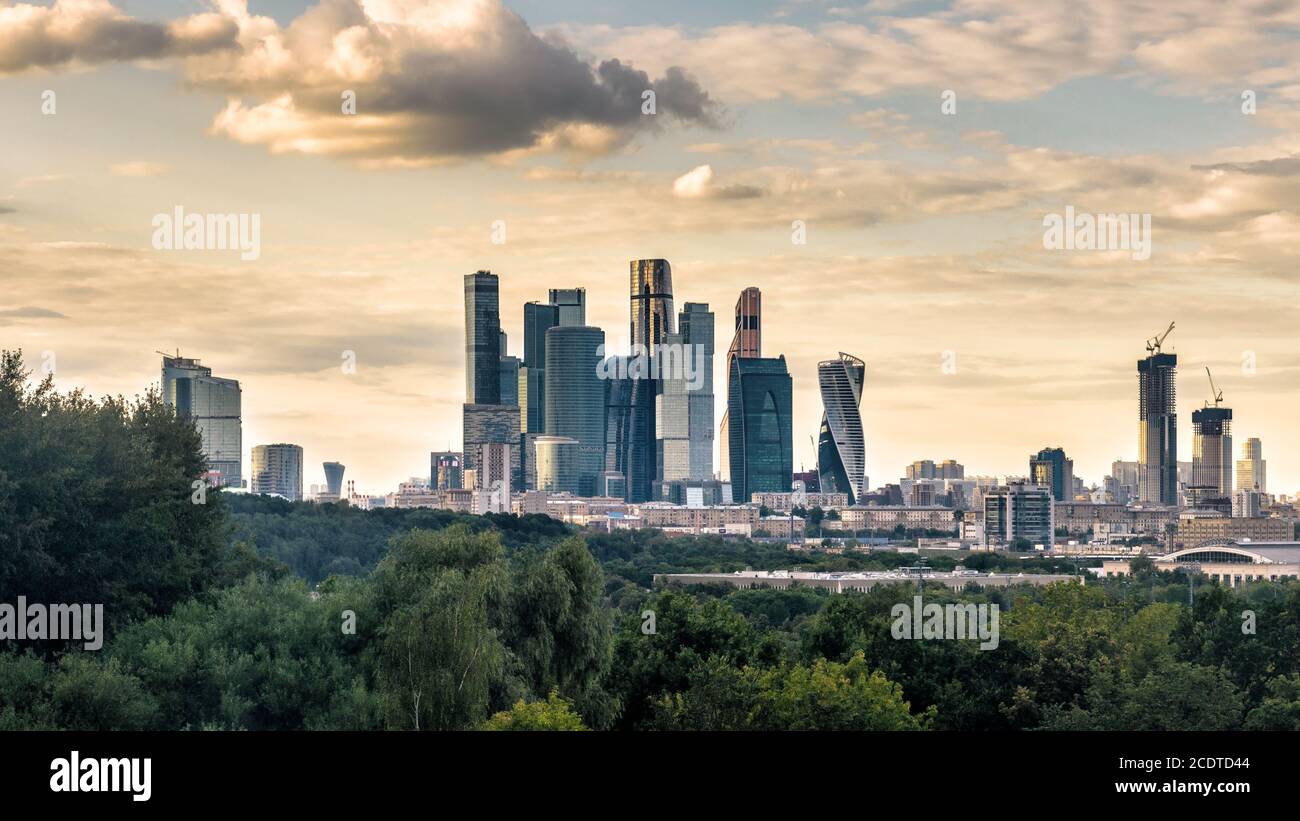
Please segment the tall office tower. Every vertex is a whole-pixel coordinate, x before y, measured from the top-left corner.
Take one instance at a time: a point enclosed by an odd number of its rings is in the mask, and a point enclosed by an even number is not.
[[[161,386],[164,403],[175,410],[178,416],[192,420],[201,437],[201,449],[208,465],[206,477],[212,486],[242,486],[242,428],[241,415],[242,393],[238,380],[213,377],[210,368],[201,365],[198,359],[164,356],[162,366]]]
[[[632,354],[653,358],[668,335],[674,333],[671,267],[664,259],[632,260],[630,264],[631,338]],[[634,502],[648,501],[652,495],[652,485],[657,476],[657,440],[655,426],[656,398],[660,390],[659,381],[642,374],[634,368],[631,426],[628,442],[628,500]]]
[[[752,286],[742,290],[735,307],[734,335],[725,361],[725,372],[730,379],[732,361],[737,358],[761,357],[761,291]],[[729,457],[729,406],[724,411],[719,427],[719,476],[724,482],[730,479]],[[728,383],[726,387],[728,397],[730,392]]]
[[[537,475],[537,490],[560,492],[569,492],[576,496],[581,494],[579,441],[570,437],[542,435],[535,440]]]
[[[499,281],[497,276],[485,271],[479,271],[464,277],[466,345],[466,405],[495,405],[501,403],[500,359],[502,355],[499,310]]]
[[[462,452],[431,452],[431,487],[436,490],[462,489],[463,485],[463,479]]]
[[[1022,547],[1040,545],[1050,549],[1054,543],[1054,504],[1050,490],[1030,484],[1012,483],[1012,484],[991,489],[984,494],[985,538],[988,545],[1013,549],[1020,539]]]
[[[278,443],[269,445],[260,445],[253,448],[251,464],[252,470],[251,492],[258,494],[272,494],[281,496],[292,501],[301,501],[303,497],[303,449],[299,445]]]
[[[1243,443],[1242,458],[1236,462],[1236,483],[1238,488],[1242,490],[1256,490],[1262,493],[1267,493],[1266,478],[1266,462],[1262,456],[1262,445],[1259,438],[1249,438]]]
[[[818,443],[819,484],[823,492],[845,494],[851,504],[858,504],[865,490],[865,439],[860,409],[865,373],[865,362],[841,351],[838,359],[820,362],[818,366],[818,380],[824,410]]]
[[[714,319],[706,304],[687,302],[678,316],[679,332],[667,335],[656,359],[661,387],[656,404],[656,423],[658,479],[663,481],[712,479],[713,417],[714,402],[713,383]]]
[[[931,460],[919,460],[914,462],[905,469],[905,478],[910,480],[927,479],[936,478],[936,464]]]
[[[323,466],[326,479],[327,493],[336,500],[341,497],[343,486],[343,479],[345,468],[343,464],[336,462],[324,462]]]
[[[1139,386],[1139,499],[1144,503],[1174,506],[1178,504],[1178,477],[1176,411],[1176,383],[1177,355],[1161,353],[1159,344],[1148,343],[1149,356],[1137,362]]]
[[[729,445],[733,501],[746,504],[756,492],[790,492],[792,485],[793,463],[792,440],[792,382],[784,358],[737,358],[732,361],[729,383]]]
[[[546,334],[545,391],[546,406],[544,426],[549,435],[570,438],[579,442],[577,463],[580,496],[595,496],[599,475],[604,469],[605,439],[605,381],[601,377],[601,351],[605,338],[602,329],[585,326],[558,326],[550,329]]]
[[[1031,456],[1029,463],[1029,479],[1032,484],[1049,489],[1055,501],[1072,501],[1074,484],[1073,469],[1073,461],[1067,457],[1063,449],[1059,448],[1046,448]]]
[[[520,432],[519,407],[496,404],[464,404],[463,409],[463,440],[465,444],[461,466],[463,471],[477,470],[483,444],[502,444],[511,445],[508,454],[511,460],[511,486],[518,486],[521,467],[519,447]],[[462,473],[462,484],[467,483]],[[476,479],[481,477],[476,473]]]
[[[559,325],[560,308],[556,305],[531,302],[524,305],[524,343],[523,360],[519,375],[518,388],[518,402],[521,408],[521,423],[525,433],[544,434],[545,399],[544,394],[545,335],[550,328]]]
[[[604,373],[612,375],[605,380],[606,441],[604,469],[606,473],[616,473],[621,477],[622,497],[627,498],[627,475],[632,413],[633,381],[627,374],[628,356],[613,356],[606,359],[603,367]],[[607,487],[604,495],[609,495]]]
[[[584,288],[574,288],[572,289],[549,289],[549,303],[558,309],[557,324],[563,326],[586,326],[586,297]]]
[[[1213,488],[1216,494],[1222,496],[1231,496],[1233,489],[1231,422],[1232,412],[1230,408],[1216,406],[1197,409],[1192,412],[1193,436],[1193,452],[1191,485],[1203,488]]]

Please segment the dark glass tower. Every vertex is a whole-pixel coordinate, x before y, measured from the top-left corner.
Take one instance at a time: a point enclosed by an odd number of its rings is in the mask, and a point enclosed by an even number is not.
[[[1029,464],[1031,483],[1044,487],[1051,491],[1054,501],[1073,501],[1073,461],[1067,457],[1063,449],[1059,448],[1046,448],[1031,456]]]
[[[659,344],[674,331],[671,267],[664,259],[633,260],[630,264],[631,336],[632,354],[653,357]],[[651,499],[654,480],[657,476],[655,410],[656,396],[660,388],[656,379],[641,377],[633,380],[627,462],[628,466],[627,480],[628,500],[635,503]]]
[[[499,287],[498,277],[486,271],[479,271],[464,277],[466,345],[466,404],[497,404],[501,403],[500,384],[500,359],[503,352],[500,344]]]
[[[560,308],[556,305],[531,302],[524,305],[524,354],[519,373],[518,395],[524,433],[544,434],[545,398],[545,347],[546,331],[560,324]]]
[[[327,490],[328,494],[336,498],[340,497],[342,493],[343,482],[343,478],[345,471],[345,466],[337,462],[324,462],[323,466],[326,479]]]
[[[860,409],[866,365],[862,360],[841,352],[838,359],[818,363],[819,384],[824,410],[818,444],[819,485],[823,493],[844,493],[852,504],[858,503],[865,491],[865,440]]]
[[[729,382],[729,446],[733,499],[739,503],[749,502],[754,492],[790,492],[792,485],[793,463],[792,438],[792,381],[783,356],[778,358],[735,358],[732,363]]]
[[[1218,495],[1231,496],[1233,489],[1233,467],[1231,427],[1232,409],[1225,407],[1216,406],[1197,409],[1192,412],[1193,433],[1193,468],[1192,485],[1202,488],[1214,488]]]
[[[1176,506],[1178,501],[1177,444],[1176,419],[1176,379],[1177,355],[1156,352],[1137,362],[1139,385],[1139,498],[1144,503]]]
[[[729,380],[732,361],[737,358],[761,357],[761,293],[759,289],[751,286],[742,291],[735,306],[734,323],[734,336],[728,351],[725,370]],[[724,408],[723,414],[719,429],[719,475],[724,481],[730,478],[729,455],[729,408]]]
[[[548,435],[570,438],[577,441],[576,467],[581,496],[595,496],[598,477],[604,468],[605,456],[606,387],[600,369],[604,332],[599,328],[584,326],[558,326],[550,329],[546,336],[545,394],[546,398],[545,427]]]

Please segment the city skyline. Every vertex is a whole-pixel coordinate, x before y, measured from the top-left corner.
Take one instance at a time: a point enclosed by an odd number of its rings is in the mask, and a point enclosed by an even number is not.
[[[520,99],[494,99],[497,120],[463,112],[461,144],[436,122],[428,142],[412,141],[401,117],[428,118],[416,100],[380,116],[370,104],[401,81],[401,45],[376,33],[365,50],[329,63],[353,74],[320,77],[302,69],[327,64],[339,21],[320,14],[288,33],[310,2],[214,6],[237,29],[238,48],[208,53],[192,32],[168,54],[127,53],[108,63],[91,20],[118,17],[141,26],[210,10],[197,2],[174,11],[144,0],[39,12],[76,22],[68,60],[31,63],[27,30],[0,29],[0,94],[13,161],[0,160],[0,338],[39,365],[51,361],[58,388],[132,396],[157,377],[156,349],[178,350],[242,385],[243,464],[256,443],[295,442],[305,447],[308,484],[323,483],[322,460],[339,460],[361,489],[377,493],[428,470],[429,452],[459,448],[464,379],[463,276],[483,268],[501,276],[502,324],[513,356],[523,355],[523,303],[546,300],[549,288],[586,288],[586,320],[617,346],[627,325],[626,267],[630,259],[669,259],[677,303],[707,303],[720,321],[714,367],[715,421],[724,409],[726,320],[742,288],[759,286],[765,301],[764,355],[785,355],[794,386],[794,467],[812,471],[820,405],[815,364],[848,349],[867,363],[862,410],[867,474],[878,487],[925,454],[952,456],[978,474],[1023,474],[1025,456],[1050,443],[1064,448],[1088,483],[1099,483],[1112,461],[1138,459],[1133,419],[1133,360],[1170,319],[1179,325],[1167,344],[1182,368],[1177,453],[1193,454],[1191,412],[1211,397],[1201,372],[1208,364],[1232,408],[1235,442],[1263,441],[1274,493],[1300,491],[1300,436],[1288,407],[1300,386],[1296,333],[1278,306],[1294,302],[1300,109],[1284,44],[1295,14],[1196,4],[1213,37],[1181,33],[1172,9],[1147,8],[1126,31],[1089,36],[1067,11],[991,2],[981,12],[862,9],[845,17],[824,4],[723,4],[681,12],[677,27],[661,27],[637,4],[403,3],[398,6],[459,11],[412,27],[424,52],[455,57],[490,33],[510,44],[552,44],[538,53],[594,67],[616,58],[658,84],[660,109],[650,124],[576,110],[553,122],[509,121]],[[153,250],[151,218],[175,209],[261,215],[261,258],[242,262],[237,253]],[[1155,249],[1147,262],[1114,251],[1054,251],[1043,248],[1043,217],[1073,208],[1081,212],[1151,214]],[[361,147],[322,139],[327,114],[307,102],[329,97],[335,118],[340,89],[356,88],[359,114],[387,139]],[[260,66],[250,43],[275,31],[284,38],[284,65]],[[995,52],[966,25],[977,15],[1024,48]],[[525,78],[531,67],[500,51],[484,50],[477,65]],[[302,102],[296,120],[269,117],[283,92]],[[579,89],[605,101],[612,86],[593,78]],[[1058,56],[1031,46],[1044,36],[1065,43]],[[743,60],[757,49],[774,62],[755,72]],[[1102,124],[1087,119],[1100,100],[1114,105]],[[57,92],[57,113],[42,114],[43,92]],[[368,3],[373,22],[389,24],[383,3]],[[1257,94],[1257,113],[1242,112],[1244,89]],[[793,221],[804,222],[806,243],[792,243]],[[955,114],[940,109],[947,89],[955,92]],[[355,354],[355,374],[339,368],[347,351]]]

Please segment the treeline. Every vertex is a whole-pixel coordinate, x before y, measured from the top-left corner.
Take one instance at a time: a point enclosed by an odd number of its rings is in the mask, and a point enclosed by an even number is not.
[[[0,642],[0,729],[916,729],[943,730],[1165,729],[1300,729],[1300,584],[1258,584],[1239,591],[1201,584],[1188,608],[1188,580],[1138,560],[1131,577],[1078,584],[962,591],[961,601],[999,606],[998,648],[982,651],[977,641],[895,639],[893,608],[918,592],[905,585],[837,595],[813,589],[652,588],[653,573],[792,566],[821,570],[881,569],[917,561],[915,555],[788,553],[783,546],[631,531],[584,535],[544,517],[467,517],[443,511],[359,511],[210,492],[196,504],[195,485],[204,468],[194,428],[171,415],[154,394],[130,401],[55,394],[49,379],[33,386],[16,353],[0,359],[0,600],[104,603],[108,637],[99,653],[72,642]],[[965,560],[980,569],[1074,570],[1074,563],[990,555]],[[955,602],[957,593],[925,589],[927,603]],[[931,565],[945,570],[957,560],[939,556]]]

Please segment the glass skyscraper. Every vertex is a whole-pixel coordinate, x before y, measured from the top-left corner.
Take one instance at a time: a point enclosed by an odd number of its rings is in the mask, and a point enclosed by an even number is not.
[[[751,286],[742,291],[735,306],[734,319],[734,335],[728,351],[725,366],[725,372],[729,381],[732,361],[737,358],[761,357],[761,293],[759,289]],[[729,407],[724,409],[719,429],[719,475],[724,482],[730,478],[729,429]]]
[[[631,338],[632,354],[653,357],[666,336],[674,332],[671,266],[665,259],[631,260],[630,267]],[[628,500],[634,502],[648,501],[652,496],[653,483],[657,477],[657,442],[655,426],[656,397],[659,392],[658,380],[642,377],[633,379],[627,463]]]
[[[466,404],[497,404],[501,403],[500,360],[503,353],[500,343],[499,292],[499,278],[485,270],[464,276],[466,346]]]
[[[729,449],[733,498],[738,503],[749,502],[754,492],[790,492],[792,485],[793,463],[792,436],[792,381],[783,355],[778,358],[735,358],[732,362],[729,383]]]
[[[1176,410],[1176,383],[1177,355],[1156,352],[1137,362],[1139,383],[1139,498],[1143,503],[1173,506],[1178,505],[1178,480]]]
[[[711,479],[713,475],[713,437],[714,401],[713,383],[714,317],[707,304],[687,302],[678,316],[678,332],[666,335],[657,358],[661,386],[657,398],[656,424],[658,479],[666,481]]]
[[[1192,412],[1193,435],[1193,470],[1192,485],[1202,488],[1214,488],[1218,495],[1231,496],[1233,491],[1233,458],[1231,428],[1232,412],[1230,408],[1217,406],[1197,409]]]
[[[518,400],[521,410],[521,423],[525,433],[544,434],[545,396],[545,347],[546,331],[560,324],[560,308],[556,305],[532,302],[524,304],[524,344],[523,359],[518,378]]]
[[[549,303],[557,308],[557,320],[555,324],[566,326],[586,326],[586,297],[584,288],[574,288],[570,289],[549,289]]]
[[[606,381],[601,378],[601,349],[605,342],[604,332],[599,328],[584,326],[556,326],[547,331],[545,371],[545,428],[548,435],[574,439],[578,442],[576,465],[581,496],[596,495],[597,480],[604,467],[605,445]]]
[[[1030,458],[1029,466],[1031,483],[1048,489],[1055,501],[1073,501],[1073,461],[1067,457],[1063,448],[1044,448]]]
[[[208,465],[207,479],[214,486],[240,487],[242,483],[242,426],[241,415],[242,393],[238,380],[213,377],[211,369],[202,365],[198,359],[163,356],[161,386],[164,403],[175,410],[178,416],[192,420],[201,437],[201,448]]]
[[[818,366],[819,386],[824,409],[818,443],[819,486],[822,493],[840,493],[846,495],[851,504],[857,504],[865,491],[865,440],[860,409],[865,373],[865,362],[841,351],[838,359],[821,362]]]

